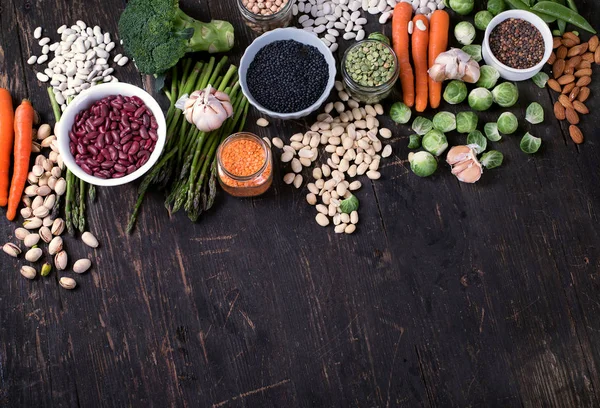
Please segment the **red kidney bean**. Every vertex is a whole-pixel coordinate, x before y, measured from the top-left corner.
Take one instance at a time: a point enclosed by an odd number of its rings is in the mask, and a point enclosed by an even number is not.
[[[130,127],[130,124],[128,116],[127,117],[126,113],[123,113],[121,116],[121,124],[125,127]]]
[[[131,125],[131,129],[133,130],[137,130],[141,127],[140,126],[137,122],[132,122]]]
[[[119,151],[117,156],[119,160],[124,160],[128,158],[126,157],[128,157],[126,153],[122,151]]]
[[[144,150],[147,150],[153,147],[154,146],[154,142],[150,139],[147,139],[144,144],[143,146]]]
[[[99,150],[93,145],[88,145],[86,148],[87,151],[94,156],[97,156],[99,154]]]
[[[103,169],[110,169],[114,167],[115,163],[116,162],[108,160],[101,163],[100,166]]]
[[[80,143],[76,145],[76,149],[78,153],[83,154],[87,151],[86,150],[85,146],[81,143]]]
[[[140,147],[140,146],[139,142],[135,141],[131,143],[131,145],[127,152],[129,155],[133,155],[137,153],[139,151]]]
[[[133,116],[136,118],[137,118],[141,117],[144,113],[146,109],[145,105],[141,106],[135,111]]]
[[[91,168],[94,169],[98,167],[99,167],[99,162],[94,159],[90,158],[88,158],[85,163]]]
[[[79,165],[81,169],[85,171],[88,174],[94,174],[94,173],[90,167],[86,163],[82,162]]]
[[[123,110],[127,112],[131,112],[136,110],[136,106],[132,103],[131,102],[127,102],[123,104]]]
[[[113,167],[116,172],[126,172],[127,167],[118,163],[115,163]]]
[[[106,174],[101,173],[98,171],[96,172],[94,172],[93,175],[94,176],[99,178],[106,179],[110,177],[110,175],[108,176],[104,175]]]
[[[151,139],[156,142],[158,140],[158,136],[156,131],[153,129],[152,129],[148,132]]]
[[[142,139],[149,139],[149,136],[147,128],[145,126],[141,126],[139,130],[140,135]]]
[[[150,127],[150,118],[148,114],[144,114],[142,117],[142,122],[143,126],[147,128]]]
[[[128,166],[132,163],[128,160],[122,159],[118,159],[120,160],[117,160],[117,163],[122,165],[124,166]]]
[[[133,135],[131,134],[127,134],[129,135],[126,135],[120,139],[120,143],[122,146],[126,145],[130,142],[133,137]]]
[[[136,170],[137,170],[136,166],[135,165],[131,165],[127,167],[127,174],[130,174]]]
[[[123,172],[112,173],[112,178],[120,178],[126,175],[126,174],[127,173]]]
[[[124,154],[128,154],[129,151],[131,147],[133,142],[128,142],[123,145],[123,150],[122,150]]]

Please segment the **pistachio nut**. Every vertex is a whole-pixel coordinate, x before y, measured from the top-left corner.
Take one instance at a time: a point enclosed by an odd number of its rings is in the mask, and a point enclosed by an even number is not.
[[[16,258],[21,252],[20,248],[16,245],[12,243],[6,243],[3,247],[3,251],[7,254],[11,256]]]
[[[43,219],[43,226],[51,228],[50,227],[52,226],[54,219],[52,215],[51,214],[47,216]]]
[[[15,231],[15,237],[20,240],[23,241],[27,235],[28,236],[30,234],[30,233],[31,232],[24,228],[17,228]]]
[[[27,179],[28,183],[33,184],[37,184],[39,179],[40,178],[33,173],[34,172],[29,172],[28,175]]]
[[[49,210],[49,211],[52,210],[56,202],[56,195],[54,194],[50,194],[45,198],[43,202],[43,206]]]
[[[34,165],[32,168],[31,172],[37,177],[39,177],[44,173],[44,169],[43,166],[39,165]]]
[[[62,155],[58,154],[57,155],[56,159],[56,163],[61,170],[64,170],[65,168],[64,160],[63,159]]]
[[[50,210],[42,205],[34,210],[33,211],[33,215],[40,218],[43,218],[49,215]]]
[[[56,136],[53,135],[46,138],[41,141],[41,146],[45,148],[50,147],[51,143],[55,140],[56,140]]]
[[[80,259],[76,261],[73,265],[73,271],[76,273],[80,274],[85,272],[90,268],[92,263],[89,259],[83,258],[85,259]]]
[[[53,235],[49,227],[43,226],[39,229],[38,233],[41,239],[46,243],[50,243],[53,237]]]
[[[20,270],[21,275],[26,278],[30,280],[34,279],[36,276],[36,269],[30,266],[22,266]]]
[[[61,170],[59,167],[53,167],[51,171],[51,175],[57,179],[59,179],[61,176],[62,171]]]
[[[48,184],[49,179],[50,177],[50,173],[48,172],[49,173],[45,173],[39,178],[38,183],[38,185],[41,187],[45,187],[43,186],[49,187]],[[45,191],[44,189],[43,191]]]
[[[38,155],[37,155],[35,159],[35,165],[42,165],[45,159],[47,158],[42,154]]]
[[[61,237],[57,236],[53,238],[49,244],[48,251],[50,255],[54,255],[57,254],[62,251],[63,247],[63,241]]]
[[[38,185],[36,184],[31,184],[24,189],[24,194],[29,197],[34,197],[37,195],[37,191]]]
[[[51,162],[55,163],[57,162],[58,154],[57,152],[51,151],[49,154],[48,158]]]
[[[65,270],[68,262],[68,256],[66,252],[64,251],[60,251],[55,255],[54,259],[54,263],[57,270]]]
[[[32,202],[31,198],[25,195],[23,195],[21,200],[23,205],[26,207],[31,207],[32,203]]]
[[[46,159],[43,163],[42,166],[45,172],[51,172],[51,171],[54,167],[52,162],[50,160]]]
[[[43,254],[43,252],[41,248],[35,247],[27,251],[25,255],[25,259],[30,262],[36,262],[40,259]]]
[[[44,264],[41,269],[40,275],[44,277],[49,275],[52,269],[52,267],[50,263],[44,263]]]
[[[45,185],[41,185],[36,188],[36,194],[39,196],[45,197],[51,193],[51,189],[49,186]]]
[[[54,189],[56,194],[59,196],[61,196],[65,193],[66,189],[66,183],[65,179],[61,177],[56,181]]]
[[[32,234],[28,234],[24,239],[23,242],[26,247],[32,247],[35,245],[37,245],[40,239],[40,235],[39,235],[36,233],[30,233]]]
[[[56,218],[53,222],[51,229],[51,234],[57,236],[62,235],[63,231],[64,233],[65,224],[64,220],[61,218]]]
[[[46,124],[41,124],[37,131],[37,139],[39,140],[43,140],[47,138],[51,135],[51,129],[50,125]]]
[[[99,243],[95,236],[89,232],[84,232],[81,237],[82,241],[88,246],[92,248],[97,248],[99,245]]]
[[[76,286],[77,285],[75,280],[71,278],[65,277],[61,277],[59,281],[60,286],[64,288],[64,289],[71,290],[75,288]]]
[[[20,210],[20,213],[23,218],[29,218],[33,216],[33,212],[32,208],[26,207],[25,207]]]
[[[42,219],[35,217],[31,218],[26,218],[23,224],[24,228],[31,230],[40,228],[42,225]]]
[[[48,180],[48,186],[53,190],[55,189],[57,178],[54,176],[50,176]],[[57,169],[58,169],[58,167],[54,167]]]
[[[31,207],[32,210],[35,210],[43,205],[44,201],[44,197],[38,196],[36,196],[33,200],[30,207]]]

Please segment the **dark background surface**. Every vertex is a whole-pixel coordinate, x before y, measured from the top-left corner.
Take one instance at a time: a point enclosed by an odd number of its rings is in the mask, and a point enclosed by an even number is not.
[[[374,183],[362,178],[360,221],[355,235],[339,235],[314,223],[315,210],[305,203],[306,189],[297,190],[280,182],[285,170],[276,165],[274,186],[265,195],[254,199],[238,199],[219,194],[215,208],[192,225],[184,214],[167,215],[158,192],[147,199],[134,234],[123,232],[135,195],[135,185],[99,190],[99,200],[89,211],[90,224],[102,246],[92,251],[72,238],[66,240],[71,258],[90,256],[95,265],[89,274],[75,277],[80,285],[74,292],[60,289],[55,271],[49,278],[27,281],[17,273],[21,262],[2,255],[0,264],[0,406],[15,407],[244,407],[308,407],[529,406],[591,407],[600,405],[600,318],[598,232],[600,185],[598,130],[599,86],[594,81],[588,105],[592,113],[581,120],[586,142],[577,148],[569,139],[565,126],[552,117],[553,94],[528,82],[519,84],[520,100],[514,110],[523,124],[518,134],[530,131],[544,140],[540,152],[530,157],[519,150],[517,134],[491,145],[506,155],[503,167],[486,172],[476,185],[460,184],[443,164],[433,178],[421,179],[411,174],[406,161],[409,128],[384,121],[393,131],[394,155],[382,162],[382,179]],[[40,24],[55,39],[58,26],[81,19],[116,34],[116,23],[124,1],[2,0],[0,18],[0,86],[10,88],[16,101],[28,95],[47,122],[52,120],[46,89],[24,61],[39,50],[32,30]],[[183,1],[185,11],[203,20],[227,19],[236,25],[236,45],[231,54],[235,64],[254,35],[243,24],[233,1]],[[263,136],[287,137],[306,128],[305,121],[273,122],[265,130],[254,125],[258,112],[251,111],[247,128]],[[532,127],[524,121],[524,108],[535,99],[545,106],[547,121]],[[130,64],[116,73],[120,80],[151,87]],[[600,25],[594,1],[578,0],[579,7],[596,28]],[[1,239],[11,241],[15,225],[0,219]],[[496,109],[481,116],[480,128],[502,112]],[[465,136],[451,135],[450,144],[462,143]],[[379,28],[375,18],[370,17],[369,32]],[[469,109],[463,104],[452,111]]]

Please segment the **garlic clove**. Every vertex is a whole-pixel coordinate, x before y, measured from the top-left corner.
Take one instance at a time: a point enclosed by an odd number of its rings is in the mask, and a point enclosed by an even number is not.
[[[453,165],[460,162],[468,160],[472,157],[473,153],[472,149],[470,147],[463,145],[458,145],[460,146],[455,146],[451,148],[448,152],[446,160],[448,164]]]
[[[483,171],[481,165],[477,162],[471,161],[471,165],[460,173],[456,175],[459,181],[466,183],[474,183],[478,181],[481,177]]]
[[[461,173],[466,170],[471,166],[473,165],[473,161],[471,160],[466,160],[461,162],[460,162],[453,166],[451,170],[451,171],[453,175],[457,176]]]

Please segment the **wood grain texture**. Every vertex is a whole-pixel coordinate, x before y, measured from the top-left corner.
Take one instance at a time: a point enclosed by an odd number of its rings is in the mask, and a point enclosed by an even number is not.
[[[91,256],[95,265],[88,274],[76,277],[80,287],[72,293],[59,288],[55,271],[49,279],[27,282],[18,275],[19,261],[1,256],[0,271],[5,280],[0,291],[0,407],[445,407],[536,407],[540,406],[591,407],[600,405],[600,301],[598,207],[600,200],[599,143],[596,123],[600,106],[598,84],[592,83],[591,114],[581,120],[586,142],[578,147],[570,141],[564,125],[551,118],[553,95],[529,82],[519,83],[520,101],[512,110],[522,120],[527,103],[537,99],[545,107],[546,123],[532,127],[523,120],[519,134],[530,131],[544,140],[540,153],[528,157],[518,149],[519,136],[509,136],[492,146],[505,154],[505,165],[485,173],[477,186],[459,184],[444,164],[430,180],[413,177],[406,162],[409,127],[382,120],[393,132],[393,155],[382,163],[382,181],[369,182],[359,191],[361,220],[356,234],[342,237],[314,223],[314,210],[305,203],[305,192],[282,184],[283,169],[276,165],[274,186],[263,196],[244,200],[219,194],[214,208],[192,225],[183,214],[167,214],[159,192],[149,194],[134,234],[126,235],[123,229],[135,197],[135,185],[99,190],[99,201],[89,209],[90,226],[102,244],[93,251],[71,237],[65,240],[72,258]],[[23,61],[40,50],[30,35],[39,24],[53,34],[58,26],[81,19],[116,34],[116,17],[126,4],[121,0],[74,2],[66,0],[2,0],[0,14],[0,85],[11,89],[16,101],[29,96],[46,121],[52,118],[45,87],[36,80],[34,69]],[[183,1],[182,9],[201,20],[226,19],[236,26],[236,44],[230,60],[237,64],[246,46],[256,37],[242,22],[234,0]],[[251,110],[247,128],[261,136],[286,137],[303,130],[313,119],[284,122],[273,120],[268,128],[256,127],[257,111]],[[140,78],[131,63],[116,74],[121,80],[146,87],[164,104],[149,78]],[[591,0],[579,0],[580,10],[598,28],[600,21]],[[495,120],[502,110],[495,108],[481,115],[480,124]],[[11,238],[15,226],[1,220],[0,236]],[[464,143],[464,136],[451,134],[451,144]],[[468,108],[442,105],[442,109],[457,112]],[[368,32],[381,28],[371,16]],[[343,42],[337,53],[340,57],[349,44]]]

